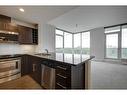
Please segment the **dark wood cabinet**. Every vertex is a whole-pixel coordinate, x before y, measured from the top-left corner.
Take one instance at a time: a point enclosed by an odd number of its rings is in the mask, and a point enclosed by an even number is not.
[[[18,33],[19,34],[18,37],[18,42],[21,44],[30,44],[34,45],[38,44],[38,29],[36,29],[24,26],[13,24],[15,23],[11,23],[11,17],[3,16],[5,15],[0,15],[0,30],[4,30],[2,31],[7,32],[11,34],[15,34],[12,32],[17,32],[16,35]],[[11,32],[13,33],[10,33]]]
[[[27,27],[19,25],[18,25],[19,39],[19,43],[22,44],[37,44],[38,42],[38,40],[35,40],[38,39],[38,36],[36,32],[38,32],[33,30],[36,30],[28,27]],[[35,37],[36,37],[37,38],[35,38]]]
[[[11,23],[11,17],[10,17],[3,15],[0,14],[0,22],[7,23]]]
[[[29,62],[30,66],[29,64],[30,68],[30,76],[37,82],[41,85],[41,63],[42,59],[40,58],[31,56],[30,59],[30,64]]]
[[[62,63],[57,63],[56,70],[56,77],[55,88],[58,89],[71,89],[71,66],[61,62]]]
[[[22,62],[21,67],[21,74],[22,76],[26,75],[30,75],[33,79],[41,85],[41,63],[42,59],[40,58],[28,55],[23,55],[22,57],[22,61],[21,64]]]
[[[10,23],[6,23],[6,30],[12,32],[18,32],[18,26],[15,24]]]
[[[29,55],[22,55],[21,60],[21,76],[22,76],[26,75],[30,73],[29,66]]]
[[[6,30],[6,23],[4,23],[0,22],[0,30]]]
[[[38,29],[33,29],[32,36],[33,40],[33,44],[38,44]]]
[[[22,44],[32,44],[33,40],[32,39],[32,29],[27,27],[18,25],[19,39],[19,43]]]
[[[69,63],[60,62],[53,60],[48,59],[34,56],[30,55],[24,55],[22,58],[22,63],[21,67],[22,67],[21,71],[22,75],[21,73],[22,77],[23,75],[27,75],[27,74],[31,76],[35,81],[41,85],[41,80],[45,79],[48,80],[51,76],[55,76],[55,78],[53,78],[55,81],[55,89],[86,89],[88,84],[88,73],[87,71],[89,62],[75,66],[68,64]],[[47,70],[49,71],[44,70],[43,65],[50,67],[48,68],[53,68],[55,71],[54,75],[53,72],[50,72],[50,69]],[[45,78],[42,77],[42,74],[44,77],[44,73],[41,73],[45,71],[46,71]],[[52,73],[52,75],[49,74]],[[41,66],[42,64],[42,68]],[[49,75],[46,75],[47,74]],[[47,81],[46,82],[47,84]]]
[[[0,30],[3,30],[7,32],[9,31],[10,32],[18,32],[18,28],[17,25],[9,23],[4,23],[0,22]]]

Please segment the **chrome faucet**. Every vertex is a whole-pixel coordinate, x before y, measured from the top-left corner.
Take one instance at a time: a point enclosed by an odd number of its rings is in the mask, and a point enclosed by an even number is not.
[[[45,50],[48,55],[48,49],[45,49]]]

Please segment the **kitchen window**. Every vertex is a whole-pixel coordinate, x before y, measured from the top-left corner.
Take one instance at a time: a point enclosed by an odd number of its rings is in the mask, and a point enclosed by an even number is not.
[[[108,28],[105,28],[105,41],[106,39],[105,44],[106,44],[105,47],[106,48],[105,53],[105,58],[118,59],[127,59],[127,43],[126,45],[127,37],[127,25],[121,25],[112,27]]]
[[[123,25],[125,26],[122,26],[122,43],[121,43],[122,45],[121,48],[122,46],[121,53],[122,58],[127,59],[127,25]]]
[[[67,32],[64,32],[64,53],[72,53],[72,34]]]
[[[82,35],[82,41],[81,39],[82,47],[81,45],[82,49],[82,54],[89,55],[90,55],[90,32],[83,32]]]
[[[76,33],[78,34],[74,34],[74,54],[80,54],[81,52],[81,33]]]
[[[89,31],[87,32],[74,33],[70,33],[62,30],[56,29],[56,52],[59,53],[66,53],[70,54],[72,53],[77,54],[81,54],[90,55],[90,33]]]
[[[60,30],[57,30],[56,28],[56,42],[55,40],[56,44],[55,43],[56,47],[56,52],[61,53],[63,52],[63,38],[64,40],[63,35],[64,32]]]

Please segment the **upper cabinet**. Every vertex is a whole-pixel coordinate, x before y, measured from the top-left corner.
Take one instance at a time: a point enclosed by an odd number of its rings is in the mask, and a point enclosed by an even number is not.
[[[0,14],[0,22],[7,23],[11,23],[11,17],[5,16]]]
[[[0,30],[8,31],[13,32],[18,32],[18,29],[17,25],[10,23],[4,23],[0,22]]]
[[[0,42],[5,42],[5,41],[7,42],[8,41],[9,43],[10,39],[10,35],[11,37],[11,38],[16,36],[17,39],[18,37],[17,42],[17,43],[22,44],[31,44],[35,45],[38,44],[38,30],[33,28],[28,27],[19,25],[12,23],[11,22],[11,18],[3,15],[0,15],[0,32],[1,30],[0,35]],[[8,38],[6,37],[9,36]]]
[[[6,29],[7,31],[18,32],[18,25],[10,23],[7,23],[6,25]]]
[[[18,25],[19,39],[19,43],[22,44],[38,44],[38,34],[37,36],[38,32],[34,30],[37,30],[32,28],[31,28],[19,25]]]

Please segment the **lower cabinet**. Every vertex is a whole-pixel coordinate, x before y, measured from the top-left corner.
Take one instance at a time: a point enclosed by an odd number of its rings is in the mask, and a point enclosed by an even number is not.
[[[32,56],[28,55],[23,55],[22,58],[21,70],[21,74],[22,76],[26,75],[30,75],[37,83],[41,84],[41,64],[42,58]]]
[[[27,55],[22,55],[21,60],[21,76],[23,76],[29,74],[29,56]]]
[[[50,68],[54,68],[55,70],[55,89],[71,89],[71,66],[64,63],[52,61],[50,60],[46,60],[42,58],[37,57],[28,55],[23,55],[22,58],[21,73],[22,76],[26,75],[30,75],[35,81],[41,85],[42,69],[44,68],[41,68],[41,64],[48,66]],[[46,75],[49,76],[51,75]]]
[[[55,88],[58,89],[71,89],[71,66],[66,64],[67,63],[57,63],[56,70],[56,77]]]
[[[22,56],[22,63],[21,68],[22,66],[21,70],[22,76],[25,75],[30,75],[35,81],[41,85],[41,80],[43,80],[43,83],[47,85],[48,84],[53,84],[49,82],[48,81],[50,77],[50,80],[53,75],[55,77],[54,81],[55,79],[55,87],[53,86],[55,89],[84,89],[84,65],[75,66],[71,66],[70,64],[60,62],[46,59],[42,58],[29,55],[26,55]],[[42,63],[44,65],[43,68],[41,67]],[[46,89],[50,89],[49,87]],[[43,78],[42,76],[43,74]],[[55,74],[52,74],[53,73]]]
[[[30,59],[29,65],[30,67],[29,66],[30,70],[30,75],[35,81],[41,85],[41,63],[42,59],[38,57],[30,56],[29,60]]]

